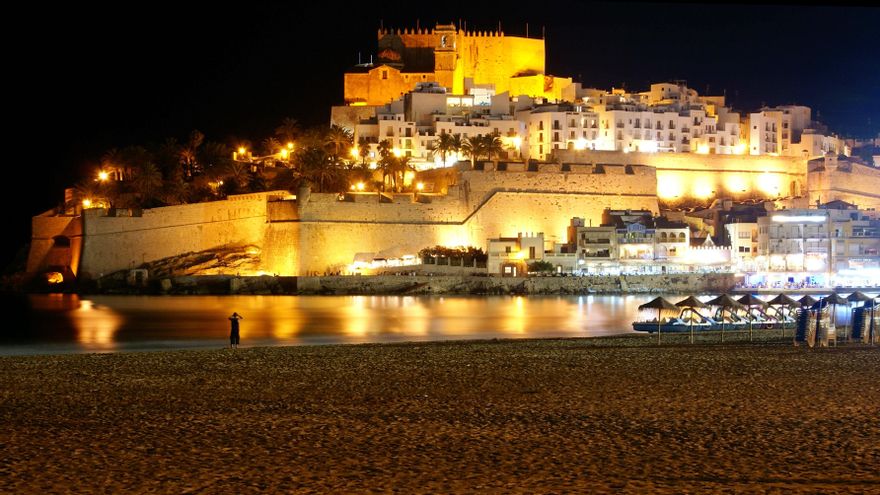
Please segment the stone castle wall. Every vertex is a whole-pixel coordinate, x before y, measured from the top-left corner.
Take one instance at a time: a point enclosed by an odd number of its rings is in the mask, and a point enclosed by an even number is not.
[[[811,170],[808,175],[809,191],[807,195],[808,205],[815,206],[817,201],[821,203],[826,203],[830,201],[839,200],[854,204],[864,209],[869,208],[880,208],[880,170],[857,164],[853,164],[841,167],[834,163],[828,163],[819,168]]]
[[[275,192],[236,196],[227,200],[150,209],[144,210],[142,216],[128,217],[116,217],[106,216],[106,210],[98,209],[85,210],[82,219],[84,240],[78,276],[85,279],[98,277],[119,270],[132,268],[146,262],[154,261],[188,252],[202,251],[226,245],[245,244],[263,245],[267,215],[267,196],[286,193]]]

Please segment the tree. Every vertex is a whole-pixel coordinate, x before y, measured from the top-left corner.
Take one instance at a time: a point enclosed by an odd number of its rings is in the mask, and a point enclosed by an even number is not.
[[[445,167],[447,155],[450,153],[454,153],[459,151],[460,143],[460,137],[457,145],[455,137],[450,133],[443,133],[438,136],[431,149],[432,154],[437,153],[440,155],[442,163]]]
[[[144,208],[155,206],[158,202],[157,196],[163,185],[163,181],[161,173],[158,168],[152,163],[146,163],[137,169],[133,181],[134,191],[137,197],[138,204]]]
[[[481,136],[474,136],[472,137],[468,137],[463,140],[461,147],[461,151],[467,156],[471,158],[472,165],[481,157],[486,153],[486,148],[485,139]]]
[[[377,162],[377,168],[382,172],[382,190],[384,191],[387,181],[387,177],[393,174],[394,168],[394,155],[393,157],[391,142],[388,140],[384,140],[379,143],[377,150],[379,154],[379,159]]]
[[[546,261],[540,260],[528,264],[528,272],[552,272],[555,268],[553,264]]]
[[[325,138],[325,142],[328,147],[334,162],[338,163],[342,157],[352,145],[352,137],[351,132],[346,129],[334,124],[330,128],[327,133]]]
[[[193,130],[190,134],[188,140],[181,148],[179,152],[180,163],[183,168],[184,177],[190,178],[203,172],[198,160],[198,149],[203,143],[205,138],[204,134],[197,130]]]
[[[215,142],[206,142],[201,148],[199,152],[199,156],[204,169],[205,173],[213,178],[216,178],[221,175],[232,161],[232,156],[233,150],[228,146],[224,144]]]
[[[273,155],[277,153],[281,150],[283,146],[275,137],[270,137],[265,139],[262,143],[262,151],[263,155]]]
[[[503,142],[498,133],[493,133],[484,137],[483,138],[483,142],[484,150],[489,160],[493,160],[493,156],[500,156],[504,152],[505,148]]]
[[[366,165],[370,154],[370,143],[366,138],[362,137],[358,141],[358,153],[361,160],[361,165]]]
[[[300,126],[297,120],[289,117],[285,117],[280,124],[275,130],[275,134],[282,143],[294,142],[300,133]]]

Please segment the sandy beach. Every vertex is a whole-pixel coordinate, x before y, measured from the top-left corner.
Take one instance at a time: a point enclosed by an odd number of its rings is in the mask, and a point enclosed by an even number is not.
[[[283,492],[312,493],[880,493],[880,347],[849,345],[823,349],[795,348],[789,341],[687,345],[675,336],[659,347],[644,334],[612,338],[286,347],[0,358],[0,493],[260,493]]]

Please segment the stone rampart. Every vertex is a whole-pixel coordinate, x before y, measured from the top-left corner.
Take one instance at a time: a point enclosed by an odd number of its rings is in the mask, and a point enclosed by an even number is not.
[[[196,252],[231,244],[250,244],[263,245],[266,221],[267,197],[284,193],[272,192],[232,197],[226,200],[143,210],[142,216],[120,217],[107,216],[106,210],[98,209],[85,210],[82,216],[84,240],[80,268],[78,276],[87,279],[120,270],[132,268],[146,262],[154,261],[188,252]]]

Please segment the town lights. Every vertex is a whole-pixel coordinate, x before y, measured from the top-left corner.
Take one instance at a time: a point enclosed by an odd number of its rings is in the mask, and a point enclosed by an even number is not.
[[[359,155],[359,151],[357,147],[356,146],[351,148],[350,153],[353,158],[357,158]]]
[[[416,189],[419,191],[422,191],[424,188],[424,183],[420,182],[419,181],[416,185]]]
[[[397,148],[393,148],[392,152],[395,157],[401,157],[403,154],[402,150],[401,150]]]
[[[98,174],[98,180],[100,180],[102,182],[107,181],[109,177],[109,173],[105,171],[100,171]]]
[[[358,182],[356,186],[357,190],[359,191],[363,191],[365,187],[365,184],[362,182]]]
[[[281,158],[283,159],[287,159],[289,153],[287,149],[281,149],[280,154]]]
[[[287,145],[286,144],[288,150],[292,150],[294,147],[294,143],[292,142],[288,142]]]
[[[90,208],[92,204],[92,201],[89,199],[85,199],[81,201],[84,208]]]
[[[247,151],[245,147],[239,147],[238,150],[238,154],[240,155],[244,155],[246,152]]]

